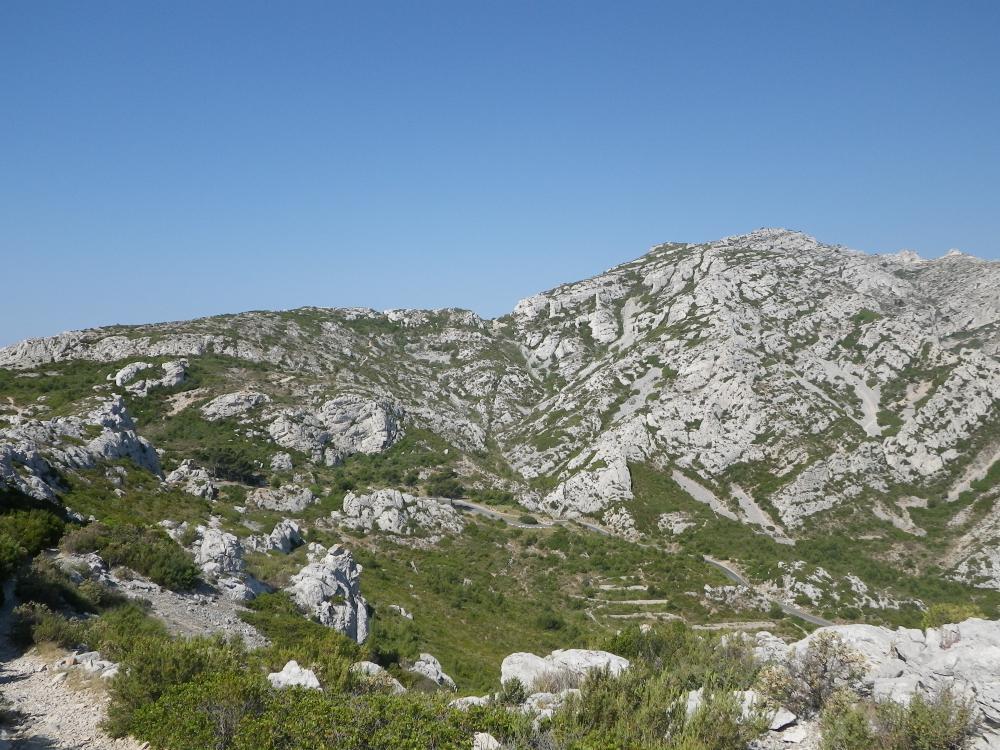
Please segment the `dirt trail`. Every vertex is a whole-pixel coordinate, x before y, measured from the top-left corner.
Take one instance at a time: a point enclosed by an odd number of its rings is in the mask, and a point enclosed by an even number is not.
[[[45,659],[35,648],[23,653],[11,643],[8,636],[11,612],[15,604],[13,586],[9,581],[4,587],[4,604],[0,611],[0,692],[20,716],[20,721],[7,735],[0,735],[0,750],[140,750],[147,746],[130,739],[114,740],[98,728],[105,715],[108,699],[99,683],[78,679],[78,675],[63,677],[64,673],[53,669],[50,664],[56,657]]]

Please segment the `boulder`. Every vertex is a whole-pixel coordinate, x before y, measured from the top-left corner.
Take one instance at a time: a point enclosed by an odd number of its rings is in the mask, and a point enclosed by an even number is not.
[[[251,391],[239,391],[218,396],[202,406],[200,410],[206,420],[211,421],[243,415],[255,407],[270,402],[270,397],[265,394]]]
[[[515,679],[520,680],[527,690],[534,691],[538,685],[555,683],[561,687],[574,687],[580,683],[589,671],[606,669],[613,675],[618,675],[630,666],[628,659],[604,651],[580,649],[555,650],[544,658],[533,654],[521,652],[512,654],[506,657],[501,664],[501,682],[505,684],[508,680]]]
[[[247,496],[247,502],[259,508],[284,512],[300,512],[317,501],[318,499],[310,489],[297,486],[293,484],[287,484],[277,489],[271,488],[257,488],[250,491]]]
[[[282,554],[287,554],[304,543],[301,530],[297,522],[290,519],[284,519],[277,523],[271,533],[267,535],[257,535],[246,538],[243,543],[245,548],[250,551],[267,553],[272,552],[278,552]]]
[[[347,456],[357,453],[375,454],[385,450],[403,436],[402,423],[403,409],[396,401],[384,398],[372,398],[355,394],[346,394],[324,402],[318,409],[288,408],[275,412],[268,430],[273,440],[282,447],[297,450],[311,456],[315,461],[335,466]]]
[[[490,734],[483,732],[476,732],[473,738],[473,750],[502,750],[502,744]]]
[[[282,689],[292,687],[301,687],[309,689],[322,689],[314,671],[300,667],[294,659],[287,662],[281,671],[268,674],[267,679],[275,689]]]
[[[195,560],[207,577],[214,578],[227,575],[238,575],[244,571],[243,549],[238,538],[234,535],[217,528],[199,526],[196,530],[200,539],[196,542],[195,553]]]
[[[457,686],[451,677],[444,673],[440,663],[433,655],[426,653],[421,653],[416,661],[404,668],[410,672],[419,675],[429,680],[439,686],[447,688],[451,690],[456,690]]]
[[[382,489],[358,495],[349,491],[343,500],[343,511],[331,513],[331,518],[342,525],[350,528],[367,531],[378,530],[397,535],[413,535],[421,532],[438,533],[460,533],[465,526],[462,517],[452,506],[450,500],[417,497],[394,489]]]
[[[299,607],[310,616],[314,616],[324,625],[335,629],[362,644],[368,636],[368,608],[366,600],[361,596],[359,587],[362,568],[346,548],[336,545],[328,551],[322,559],[308,564],[297,574],[293,576],[287,589]]]
[[[196,466],[191,459],[185,459],[178,467],[166,476],[165,481],[170,484],[179,485],[186,493],[207,499],[214,499],[217,494],[217,488],[211,475],[203,468]]]
[[[152,369],[154,365],[144,362],[131,363],[117,372],[113,378],[116,385],[123,388],[134,396],[146,397],[153,388],[168,388],[178,385],[184,381],[187,365],[187,360],[181,360],[165,362],[161,366],[162,376],[158,378],[152,377],[137,381],[133,381],[138,373],[148,369]]]

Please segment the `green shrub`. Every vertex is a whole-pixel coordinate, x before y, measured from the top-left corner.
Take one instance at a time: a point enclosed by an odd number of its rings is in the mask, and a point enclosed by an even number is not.
[[[155,747],[173,750],[201,750],[234,748],[237,735],[250,718],[258,717],[264,712],[271,697],[271,690],[261,674],[242,671],[223,671],[209,675],[204,679],[174,685],[153,703],[139,707],[135,712],[131,722],[133,736],[149,742]]]
[[[114,661],[120,661],[127,658],[138,645],[158,640],[168,640],[168,632],[166,626],[159,620],[150,616],[144,607],[138,602],[130,601],[104,613],[99,617],[90,621],[88,626],[87,639],[90,646],[100,651],[105,657]]]
[[[924,613],[922,620],[922,629],[937,628],[946,624],[959,623],[967,619],[985,617],[982,612],[976,605],[965,603],[938,603],[930,606]]]
[[[42,509],[35,508],[27,510],[16,510],[0,515],[0,538],[4,535],[16,541],[19,546],[25,549],[25,555],[34,556],[42,549],[55,545],[64,531],[64,523],[55,513]]]
[[[17,644],[25,647],[37,643],[49,642],[64,648],[73,648],[85,641],[87,630],[84,622],[70,619],[54,612],[45,604],[30,602],[18,606],[13,610],[9,636]]]
[[[39,557],[32,561],[28,569],[19,576],[16,587],[17,597],[23,602],[34,602],[44,604],[52,610],[71,610],[77,612],[97,612],[97,604],[87,599],[73,582],[67,573],[51,560],[44,557]]]
[[[436,472],[430,475],[425,483],[425,487],[428,495],[436,497],[455,498],[463,497],[465,490],[455,471],[450,469],[445,470]]]
[[[121,660],[122,669],[109,688],[111,698],[106,725],[111,735],[120,737],[130,733],[140,737],[142,730],[142,710],[156,701],[172,688],[220,673],[234,673],[242,671],[247,656],[241,645],[214,639],[201,638],[172,640],[161,637],[147,637],[134,640]],[[178,714],[177,721],[188,721],[189,717]]]
[[[101,523],[93,523],[67,535],[62,542],[66,550],[78,553],[97,552],[109,566],[124,566],[132,569],[161,585],[174,590],[185,590],[193,588],[199,582],[199,571],[186,552],[161,529],[125,523],[109,525]]]
[[[809,643],[806,649],[788,662],[789,677],[789,691],[787,695],[770,697],[800,715],[810,716],[820,711],[832,694],[839,690],[858,691],[864,672],[864,658],[848,646],[838,634],[826,630],[817,634]]]
[[[496,698],[497,702],[503,705],[512,706],[520,706],[528,698],[528,693],[523,683],[520,679],[512,678],[502,683],[500,691]]]
[[[820,724],[822,732],[822,750],[869,750],[876,747],[875,739],[870,718],[870,712],[858,703],[857,696],[849,691],[836,691],[828,700],[821,715]]]
[[[0,532],[0,581],[6,581],[15,571],[19,562],[26,553],[26,551],[16,540],[5,533]]]
[[[971,703],[958,698],[946,690],[926,698],[919,694],[915,695],[905,707],[889,700],[877,705],[875,723],[879,741],[877,746],[890,750],[961,750],[970,746],[976,726],[975,714]]]
[[[347,750],[423,750],[427,748],[467,750],[474,731],[489,731],[502,738],[527,734],[528,719],[500,708],[475,708],[465,713],[448,708],[444,700],[421,694],[394,696],[378,694],[351,695],[301,689],[271,690],[260,673],[223,671],[168,688],[154,702],[135,711],[132,723],[133,735],[157,748],[176,750]]]

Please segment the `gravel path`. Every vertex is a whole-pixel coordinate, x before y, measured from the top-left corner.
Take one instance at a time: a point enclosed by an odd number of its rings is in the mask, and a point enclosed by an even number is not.
[[[78,675],[63,677],[63,672],[53,669],[50,663],[58,657],[46,659],[34,649],[22,653],[10,643],[8,636],[10,613],[14,606],[13,586],[8,584],[4,586],[5,603],[0,612],[0,692],[20,716],[20,721],[13,731],[0,739],[0,750],[140,750],[147,746],[130,739],[114,740],[100,730],[99,725],[105,715],[108,699],[98,681],[81,680]]]

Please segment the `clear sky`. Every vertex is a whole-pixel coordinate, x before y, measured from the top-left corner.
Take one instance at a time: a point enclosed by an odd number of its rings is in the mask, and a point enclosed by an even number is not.
[[[483,0],[398,2],[58,2],[5,0],[0,6],[0,343],[92,325],[177,319],[222,312],[303,306],[466,306],[486,315],[503,314],[523,295],[596,273],[668,240],[701,241],[772,225],[799,229],[825,240],[875,252],[911,248],[933,258],[954,247],[989,258],[1000,254],[1000,2],[777,2],[528,2]]]

